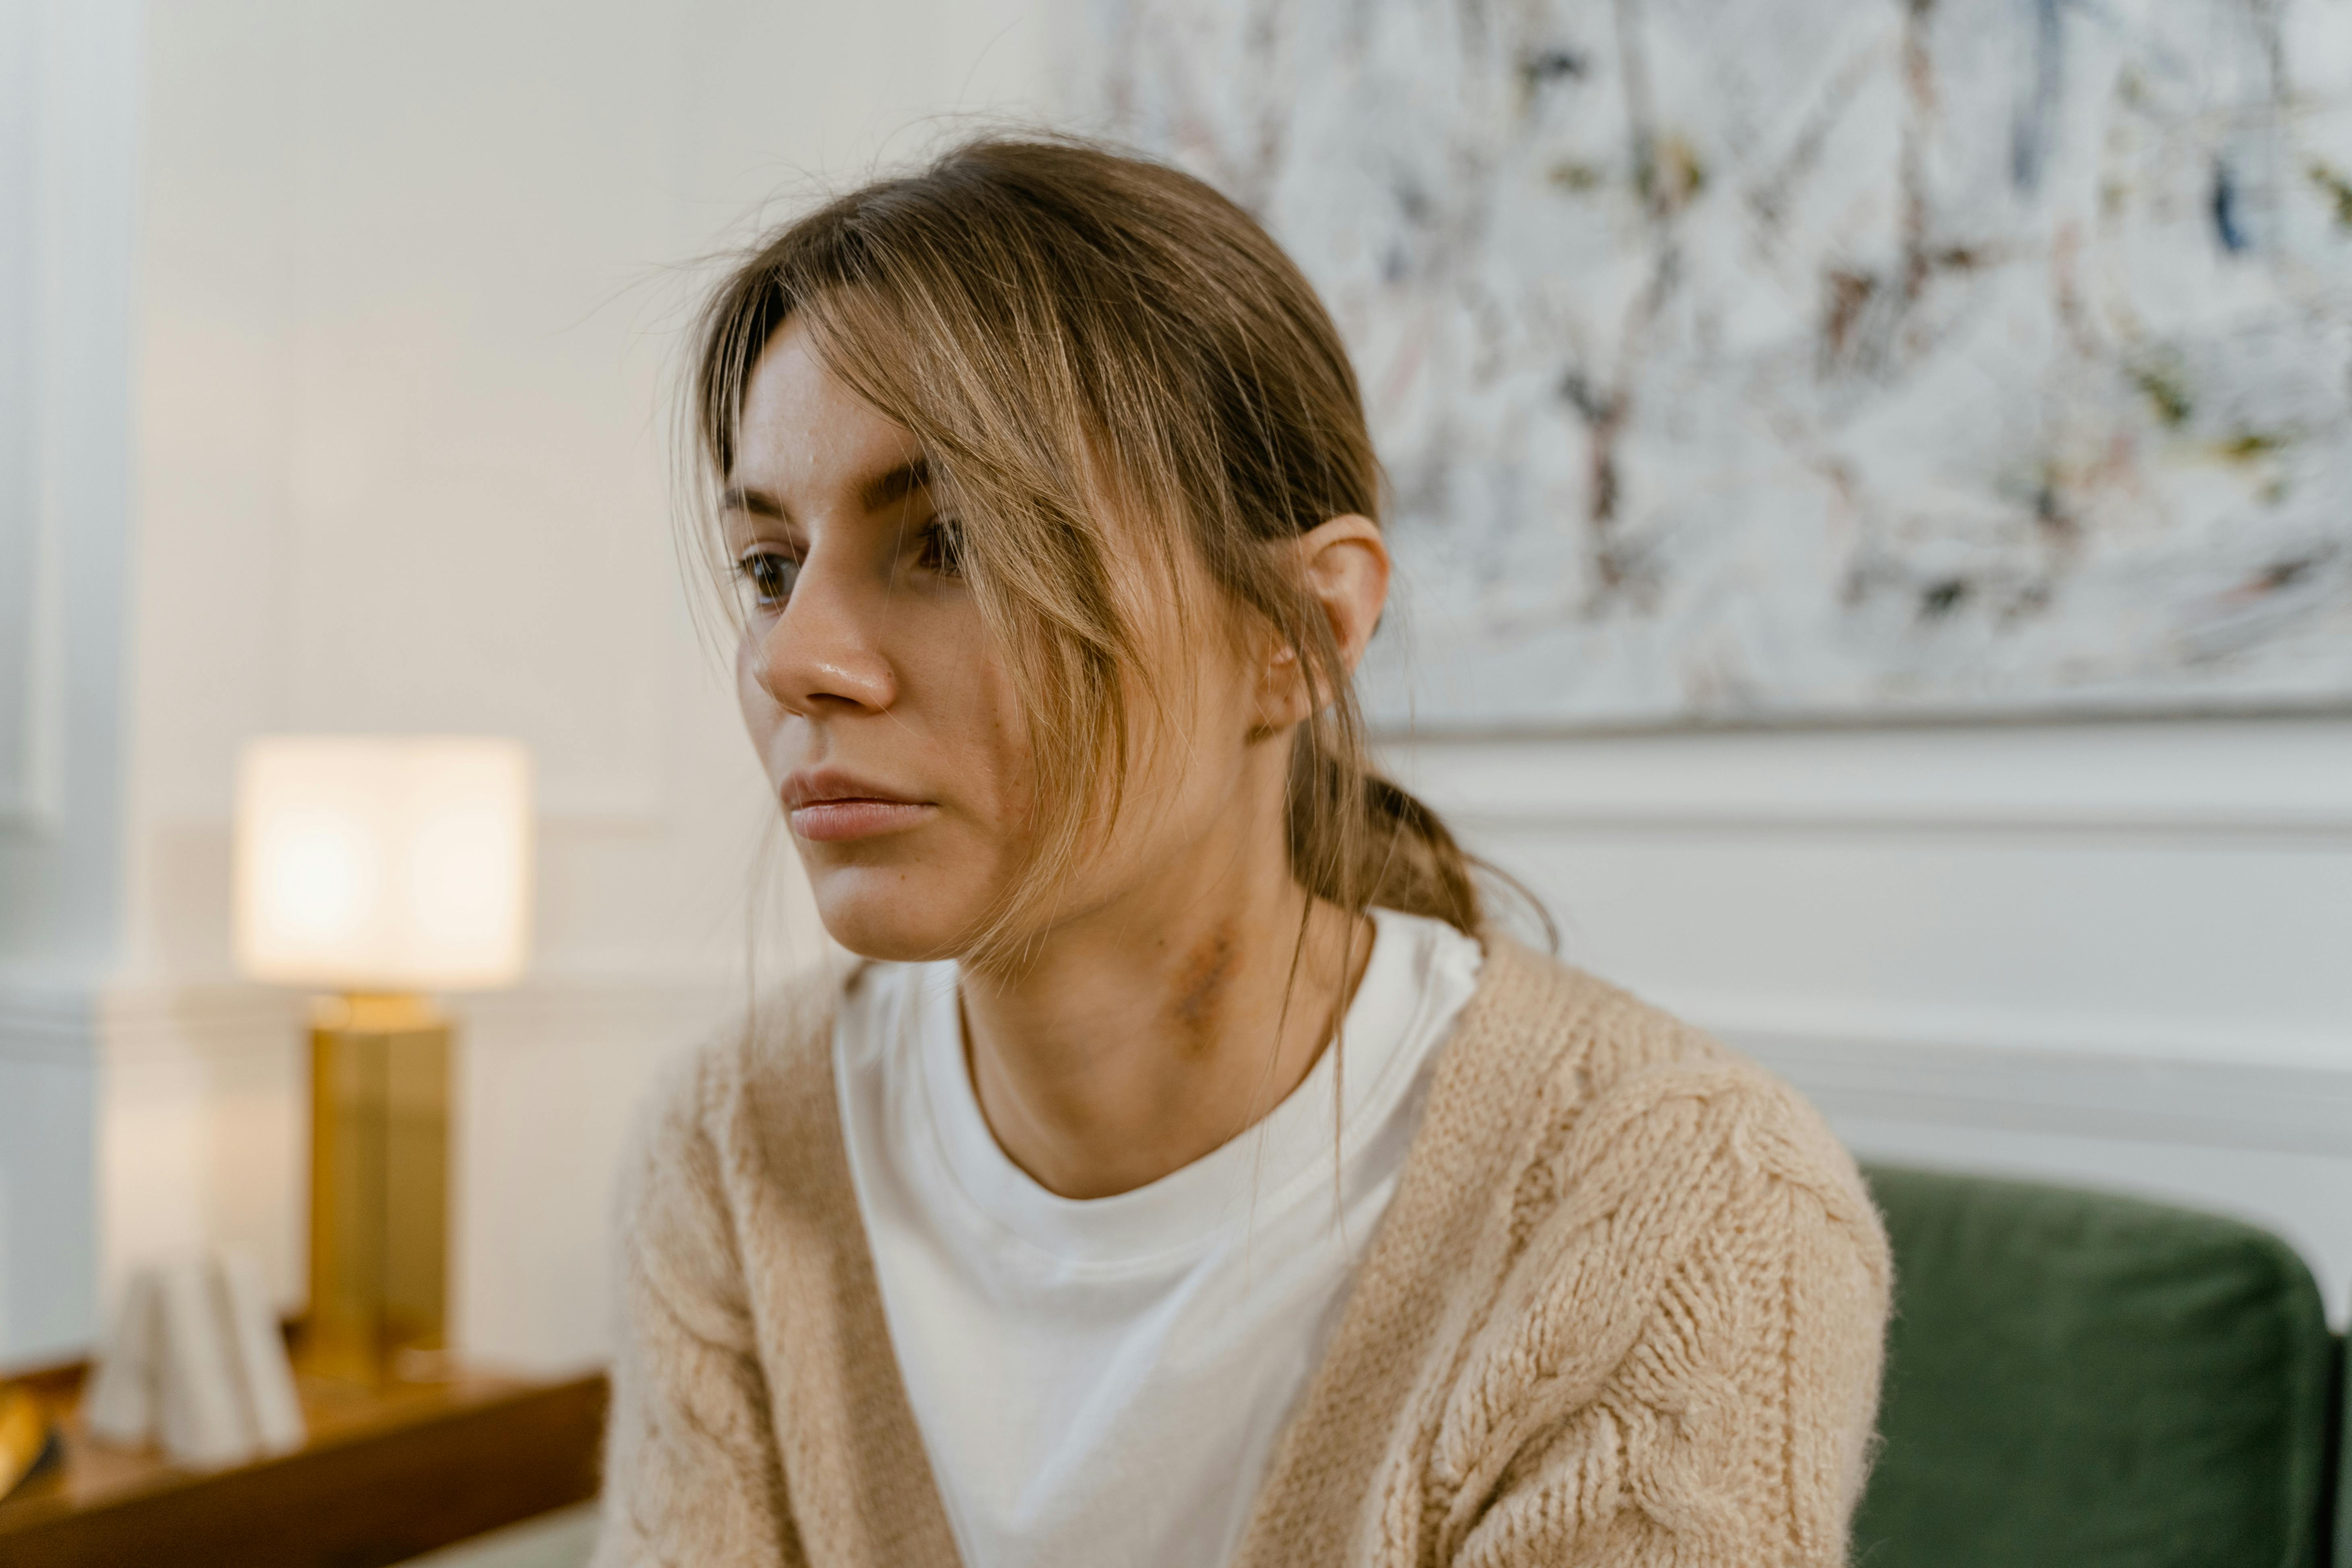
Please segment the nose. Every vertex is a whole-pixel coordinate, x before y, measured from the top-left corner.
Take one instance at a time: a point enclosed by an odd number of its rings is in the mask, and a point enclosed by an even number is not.
[[[823,542],[804,560],[782,613],[768,628],[758,649],[756,679],[781,708],[811,719],[886,711],[897,700],[896,672],[881,647],[879,635],[885,595],[871,592],[844,552],[826,549]]]

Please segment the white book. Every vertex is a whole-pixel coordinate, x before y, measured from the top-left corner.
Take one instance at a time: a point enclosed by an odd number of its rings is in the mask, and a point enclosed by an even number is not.
[[[278,1321],[261,1284],[258,1269],[247,1253],[224,1250],[214,1257],[212,1272],[221,1321],[248,1430],[261,1451],[275,1453],[299,1447],[305,1439],[305,1426]]]
[[[254,1456],[260,1444],[249,1422],[209,1261],[189,1258],[163,1266],[157,1273],[159,1363],[156,1402],[159,1434],[165,1452],[180,1462],[203,1466],[228,1465]]]
[[[159,1440],[168,1456],[183,1463],[215,1467],[300,1447],[306,1430],[278,1324],[250,1257],[230,1252],[135,1269],[129,1277],[83,1404],[87,1428],[96,1441],[131,1447]]]
[[[87,1428],[97,1441],[121,1447],[135,1447],[149,1441],[155,1428],[157,1305],[154,1274],[150,1269],[136,1269],[127,1278],[82,1406]]]

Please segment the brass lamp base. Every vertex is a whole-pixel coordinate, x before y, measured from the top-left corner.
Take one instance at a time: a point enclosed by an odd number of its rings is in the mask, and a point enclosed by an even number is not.
[[[348,994],[314,1002],[310,1035],[312,1131],[310,1240],[310,1309],[299,1360],[307,1373],[373,1388],[392,1381],[403,1363],[446,1348],[448,1175],[451,1039],[447,1020],[424,998],[410,994]]]

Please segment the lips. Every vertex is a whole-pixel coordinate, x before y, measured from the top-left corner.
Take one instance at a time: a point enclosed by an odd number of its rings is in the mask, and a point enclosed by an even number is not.
[[[795,835],[810,841],[835,842],[865,838],[899,831],[919,825],[938,810],[934,804],[831,767],[795,773],[786,780],[782,794],[791,828]]]

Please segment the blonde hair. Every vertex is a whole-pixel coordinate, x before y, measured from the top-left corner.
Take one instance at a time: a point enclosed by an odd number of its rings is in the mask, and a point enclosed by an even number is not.
[[[762,238],[709,296],[698,326],[688,406],[707,510],[732,472],[745,384],[764,346],[789,321],[804,324],[820,358],[847,386],[910,431],[960,521],[963,569],[1025,714],[1038,813],[1028,861],[971,941],[969,957],[1004,960],[1075,865],[1118,817],[1139,729],[1132,700],[1164,701],[1170,671],[1150,668],[1117,580],[1140,563],[1188,628],[1211,625],[1205,607],[1253,616],[1292,651],[1320,702],[1294,735],[1286,811],[1289,863],[1306,890],[1354,914],[1378,903],[1477,931],[1483,914],[1469,860],[1434,814],[1370,766],[1358,699],[1328,617],[1305,586],[1294,552],[1266,548],[1347,513],[1379,521],[1381,481],[1353,371],[1334,326],[1305,277],[1255,220],[1203,183],[1173,169],[1078,141],[993,137],[963,143],[919,170],[845,194]],[[1225,603],[1201,607],[1185,593],[1187,552]],[[1113,537],[1103,513],[1112,504],[1130,525]]]

